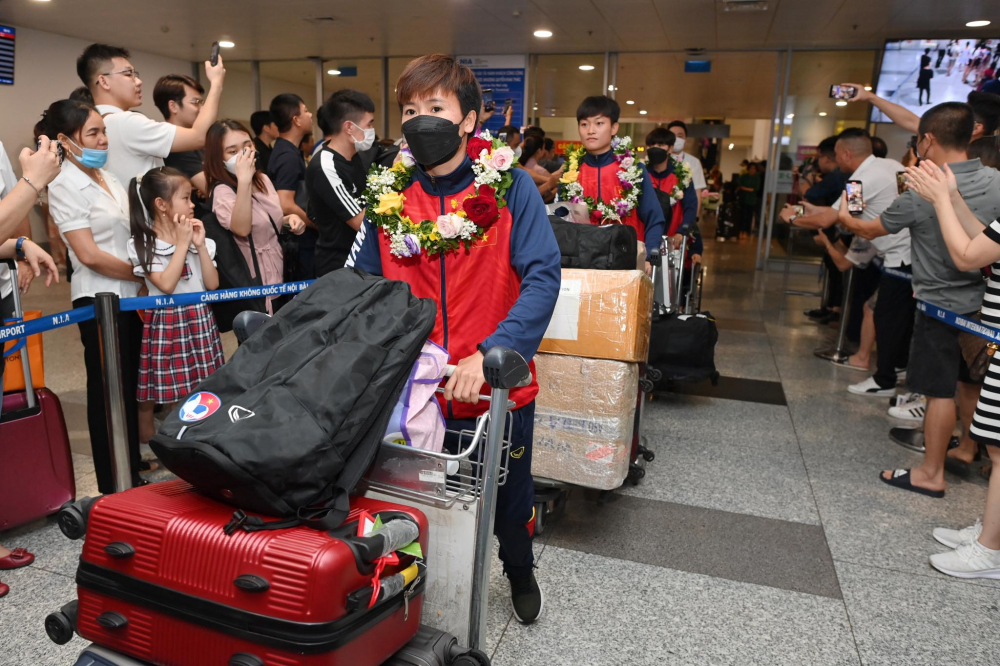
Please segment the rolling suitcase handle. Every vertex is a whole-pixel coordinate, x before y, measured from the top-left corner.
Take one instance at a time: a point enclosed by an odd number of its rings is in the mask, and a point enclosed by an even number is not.
[[[24,344],[20,353],[24,378],[27,404],[29,410],[34,409],[37,405],[31,374],[29,354],[27,348],[27,335],[24,338]],[[12,290],[12,294],[14,306],[14,317],[22,322],[24,321],[24,314],[19,293],[18,270],[16,261],[8,259],[4,261],[10,269],[11,273]]]

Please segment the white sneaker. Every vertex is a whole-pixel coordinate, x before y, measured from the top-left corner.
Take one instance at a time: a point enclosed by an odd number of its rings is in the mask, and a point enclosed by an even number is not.
[[[895,406],[890,407],[888,411],[889,416],[902,420],[923,421],[926,411],[926,398],[921,395],[910,393],[897,399]]]
[[[974,525],[958,530],[954,530],[943,528],[935,528],[932,533],[935,540],[944,545],[950,548],[955,549],[977,540],[982,532],[982,522],[978,518]]]
[[[895,395],[895,387],[892,387],[883,389],[877,384],[873,377],[870,377],[859,383],[848,386],[848,391],[853,394],[877,397],[889,397]]]
[[[1000,551],[985,548],[977,539],[969,543],[961,546],[955,550],[930,556],[930,561],[932,566],[939,571],[948,575],[963,578],[983,578],[1000,579]]]

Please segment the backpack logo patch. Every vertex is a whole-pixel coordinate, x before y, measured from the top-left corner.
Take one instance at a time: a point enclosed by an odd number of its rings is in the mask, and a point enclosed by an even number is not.
[[[229,408],[228,413],[231,422],[234,423],[241,420],[245,420],[255,416],[254,412],[248,409],[238,405],[234,405]]]
[[[510,451],[510,457],[516,459],[520,459],[524,455],[525,451],[525,447],[522,446],[514,450]]]
[[[194,394],[185,401],[180,410],[180,417],[183,422],[197,422],[209,417],[216,412],[221,406],[221,401],[217,395],[210,392],[202,391]]]

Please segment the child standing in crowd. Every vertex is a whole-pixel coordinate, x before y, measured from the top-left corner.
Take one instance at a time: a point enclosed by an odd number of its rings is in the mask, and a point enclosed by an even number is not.
[[[635,228],[639,239],[646,244],[647,258],[659,252],[660,240],[665,230],[665,220],[650,178],[643,165],[636,163],[631,153],[631,145],[628,137],[616,138],[620,108],[616,101],[606,96],[590,96],[583,101],[577,111],[578,129],[583,148],[568,155],[566,171],[561,181],[560,200],[581,201],[587,204],[593,224],[620,223]],[[647,265],[647,274],[652,270]]]
[[[144,277],[151,297],[216,289],[219,283],[218,273],[214,264],[215,242],[205,236],[205,228],[199,220],[193,218],[192,185],[182,173],[170,167],[157,167],[131,181],[129,188],[132,236],[128,243],[128,253],[136,275]],[[221,340],[210,306],[200,303],[147,311],[141,345],[138,389],[140,442],[148,442],[154,433],[153,412],[155,404],[171,404],[187,396],[197,384],[223,364],[224,359]]]

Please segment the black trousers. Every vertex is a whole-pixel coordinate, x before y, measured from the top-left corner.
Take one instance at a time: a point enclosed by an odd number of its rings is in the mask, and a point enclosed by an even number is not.
[[[84,348],[84,356],[87,378],[87,416],[93,456],[99,491],[103,494],[114,493],[114,484],[103,382],[103,373],[97,320],[79,323],[80,335]],[[118,320],[122,378],[126,411],[129,449],[133,486],[139,483],[138,469],[140,458],[138,429],[137,388],[139,361],[144,323],[135,312],[121,312]],[[74,309],[94,304],[94,298],[81,298],[73,301]]]
[[[532,537],[528,526],[534,512],[534,484],[531,472],[531,457],[533,438],[535,403],[531,403],[511,412],[512,424],[510,433],[511,450],[505,484],[498,489],[494,527],[494,533],[500,543],[499,556],[508,577],[518,578],[529,574],[533,567]],[[475,430],[476,420],[446,420],[446,426],[450,431]],[[458,437],[448,433],[445,440],[445,447],[452,452],[457,451]],[[466,448],[470,441],[461,441],[462,448]]]
[[[907,366],[916,308],[916,302],[913,296],[912,282],[883,273],[879,285],[878,297],[874,313],[877,350],[877,369],[874,379],[882,389],[892,387],[896,384],[896,368],[903,368]],[[901,266],[898,270],[910,273],[910,266]]]

